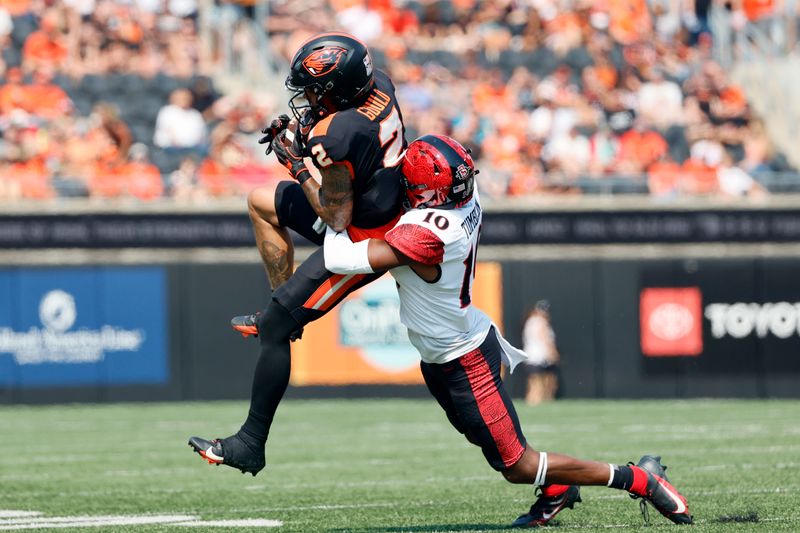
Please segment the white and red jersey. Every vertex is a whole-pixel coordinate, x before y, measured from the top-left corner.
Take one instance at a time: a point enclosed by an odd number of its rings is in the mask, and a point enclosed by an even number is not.
[[[410,341],[418,350],[423,361],[430,363],[443,363],[457,358],[478,347],[484,340],[493,322],[489,317],[471,304],[471,289],[475,273],[476,259],[482,215],[477,190],[472,199],[462,207],[451,209],[432,208],[411,210],[403,214],[396,226],[384,235],[388,244],[416,262],[428,265],[437,265],[440,270],[438,278],[430,282],[424,280],[409,266],[396,267],[390,271],[398,285],[401,321],[408,329]]]

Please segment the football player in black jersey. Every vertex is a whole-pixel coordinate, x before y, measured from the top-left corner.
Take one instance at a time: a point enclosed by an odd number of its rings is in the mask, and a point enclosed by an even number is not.
[[[254,190],[248,197],[248,207],[259,250],[272,287],[272,300],[261,313],[233,318],[232,327],[244,335],[258,335],[262,350],[254,374],[249,415],[238,433],[224,439],[209,440],[193,436],[188,444],[211,463],[225,464],[254,475],[265,466],[264,448],[274,414],[288,384],[290,371],[290,339],[297,338],[306,324],[321,317],[350,293],[378,278],[381,274],[338,275],[325,270],[322,246],[327,225],[337,231],[346,230],[353,241],[381,237],[399,220],[404,192],[398,167],[407,146],[404,127],[393,84],[385,73],[374,69],[368,48],[354,37],[341,33],[327,33],[315,36],[303,44],[293,58],[286,86],[293,93],[288,105],[295,117],[281,116],[263,130],[267,153],[273,150],[281,163],[288,168],[292,180]],[[319,247],[293,274],[293,250],[289,227]],[[321,183],[313,179],[304,159],[309,157],[321,176]]]

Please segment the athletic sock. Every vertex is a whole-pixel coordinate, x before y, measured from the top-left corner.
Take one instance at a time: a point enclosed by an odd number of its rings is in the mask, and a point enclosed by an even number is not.
[[[630,466],[612,465],[613,469],[613,476],[608,485],[609,487],[623,490],[627,490],[633,485],[633,472]]]
[[[648,476],[646,472],[637,466],[631,466],[611,465],[613,469],[613,476],[608,485],[609,487],[628,491],[639,496],[643,496],[646,488]]]
[[[569,489],[569,485],[549,484],[541,487],[542,495],[548,497],[557,497],[561,495]]]
[[[300,327],[286,309],[273,300],[261,315],[259,325],[260,355],[254,372],[249,413],[239,432],[240,437],[256,449],[263,448],[266,442],[274,415],[288,385],[291,365],[290,344],[289,335]]]

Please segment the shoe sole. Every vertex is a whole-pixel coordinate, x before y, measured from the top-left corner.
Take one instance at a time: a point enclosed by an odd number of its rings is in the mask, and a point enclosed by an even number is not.
[[[198,447],[190,440],[188,444],[192,450],[199,454],[202,458],[206,460],[209,464],[219,466],[224,461],[209,457],[203,449]]]
[[[551,521],[565,508],[574,509],[574,504],[583,502],[582,501],[579,491],[577,495],[572,501],[568,498],[559,506],[556,509],[547,519],[540,519],[525,523],[516,525],[512,524],[511,528],[530,528],[539,527],[545,525]]]
[[[258,330],[256,326],[238,326],[232,325],[233,329],[238,332],[245,338],[252,336],[258,336]]]

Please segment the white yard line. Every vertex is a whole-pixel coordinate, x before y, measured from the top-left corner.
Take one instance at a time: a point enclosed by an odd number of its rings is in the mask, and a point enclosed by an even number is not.
[[[188,527],[245,527],[249,528],[258,527],[281,527],[284,523],[278,520],[262,519],[241,519],[239,520],[222,520],[202,521],[177,523],[173,525]]]
[[[163,524],[197,520],[199,517],[183,515],[153,515],[147,516],[97,516],[93,517],[87,516],[35,518],[24,520],[0,520],[0,530],[23,530],[28,529],[96,527],[132,525]]]
[[[257,518],[250,518],[226,520],[200,520],[200,517],[192,515],[109,515],[87,516],[89,515],[44,517],[41,512],[28,511],[0,510],[0,531],[12,530],[55,529],[120,526],[131,526],[161,524],[188,527],[252,528],[263,527],[281,527],[284,523],[279,520]]]

